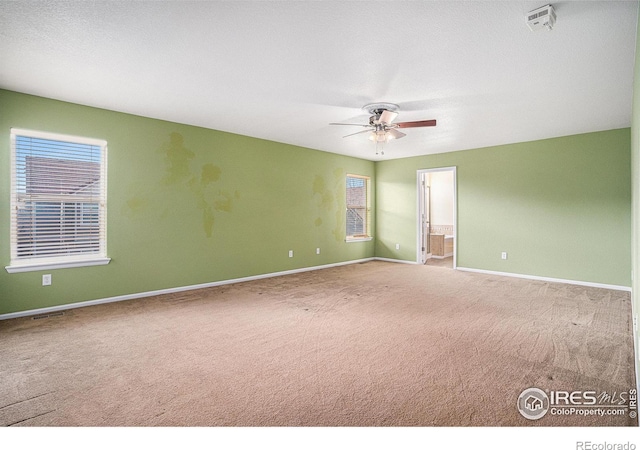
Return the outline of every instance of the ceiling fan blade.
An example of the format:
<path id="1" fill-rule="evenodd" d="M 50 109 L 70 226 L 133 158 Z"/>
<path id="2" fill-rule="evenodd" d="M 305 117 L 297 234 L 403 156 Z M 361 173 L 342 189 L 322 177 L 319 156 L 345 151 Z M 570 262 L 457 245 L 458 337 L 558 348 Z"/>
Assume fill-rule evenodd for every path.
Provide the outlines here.
<path id="1" fill-rule="evenodd" d="M 346 125 L 357 126 L 366 127 L 370 127 L 370 125 L 368 124 L 362 124 L 344 123 L 329 123 L 329 125 Z"/>
<path id="2" fill-rule="evenodd" d="M 399 113 L 387 110 L 384 110 L 380 115 L 379 122 L 385 124 L 391 124 L 398 114 Z"/>
<path id="3" fill-rule="evenodd" d="M 423 127 L 427 127 L 436 126 L 436 120 L 421 120 L 423 121 L 401 122 L 400 122 L 395 125 L 399 128 L 404 128 Z"/>
<path id="4" fill-rule="evenodd" d="M 343 136 L 343 138 L 344 138 L 355 135 L 364 133 L 371 132 L 371 130 L 365 130 L 361 131 L 350 134 Z"/>
<path id="5" fill-rule="evenodd" d="M 394 139 L 398 139 L 403 137 L 407 135 L 406 134 L 397 130 L 393 128 L 390 128 L 386 130 Z"/>

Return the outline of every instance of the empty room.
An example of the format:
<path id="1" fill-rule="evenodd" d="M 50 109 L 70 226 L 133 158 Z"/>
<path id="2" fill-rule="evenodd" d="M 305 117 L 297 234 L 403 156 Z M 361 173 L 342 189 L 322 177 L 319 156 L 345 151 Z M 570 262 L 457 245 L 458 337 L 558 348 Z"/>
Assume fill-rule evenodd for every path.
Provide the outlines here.
<path id="1" fill-rule="evenodd" d="M 182 1 L 0 2 L 0 425 L 19 427 L 637 427 L 636 373 L 640 204 L 640 60 L 637 49 L 638 5 L 637 1 L 541 2 Z"/>

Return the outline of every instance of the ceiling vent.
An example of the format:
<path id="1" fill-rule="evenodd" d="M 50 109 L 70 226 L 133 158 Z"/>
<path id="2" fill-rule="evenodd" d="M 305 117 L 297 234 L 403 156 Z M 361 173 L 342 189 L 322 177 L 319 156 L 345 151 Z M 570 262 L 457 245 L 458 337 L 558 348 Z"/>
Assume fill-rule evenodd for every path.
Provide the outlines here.
<path id="1" fill-rule="evenodd" d="M 531 11 L 526 14 L 526 20 L 527 24 L 532 31 L 537 31 L 542 29 L 551 30 L 555 24 L 556 20 L 556 14 L 553 6 L 549 4 Z"/>

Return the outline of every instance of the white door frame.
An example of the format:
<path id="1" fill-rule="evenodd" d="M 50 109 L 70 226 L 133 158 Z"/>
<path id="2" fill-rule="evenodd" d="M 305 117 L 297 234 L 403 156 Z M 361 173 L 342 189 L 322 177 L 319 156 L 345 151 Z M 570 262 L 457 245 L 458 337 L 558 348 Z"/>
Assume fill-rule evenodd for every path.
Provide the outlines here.
<path id="1" fill-rule="evenodd" d="M 452 171 L 453 173 L 453 218 L 454 236 L 453 263 L 453 268 L 457 269 L 457 248 L 458 242 L 457 219 L 457 166 L 450 166 L 452 167 L 447 167 L 427 169 L 421 169 L 417 170 L 417 176 L 416 187 L 417 185 L 416 196 L 417 237 L 416 248 L 416 261 L 418 264 L 422 264 L 422 238 L 423 228 L 421 222 L 420 211 L 421 207 L 420 203 L 422 186 L 420 182 L 422 174 L 437 172 Z"/>

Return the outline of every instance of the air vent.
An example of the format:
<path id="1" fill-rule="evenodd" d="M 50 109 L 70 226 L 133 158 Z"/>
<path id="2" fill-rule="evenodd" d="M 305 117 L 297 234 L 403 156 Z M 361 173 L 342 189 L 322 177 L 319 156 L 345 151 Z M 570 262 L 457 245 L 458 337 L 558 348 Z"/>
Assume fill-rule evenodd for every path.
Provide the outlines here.
<path id="1" fill-rule="evenodd" d="M 54 313 L 44 314 L 35 316 L 34 315 L 32 319 L 35 320 L 44 319 L 52 317 L 63 316 L 64 314 L 64 312 L 52 312 Z"/>

